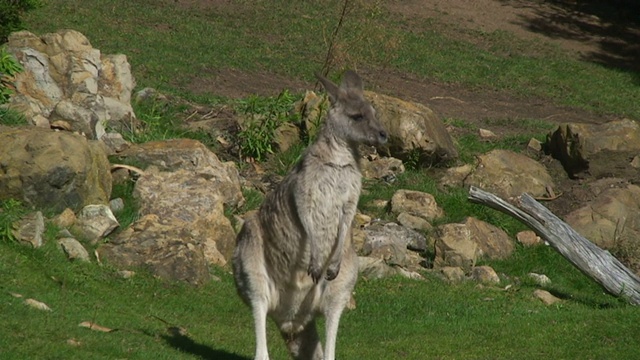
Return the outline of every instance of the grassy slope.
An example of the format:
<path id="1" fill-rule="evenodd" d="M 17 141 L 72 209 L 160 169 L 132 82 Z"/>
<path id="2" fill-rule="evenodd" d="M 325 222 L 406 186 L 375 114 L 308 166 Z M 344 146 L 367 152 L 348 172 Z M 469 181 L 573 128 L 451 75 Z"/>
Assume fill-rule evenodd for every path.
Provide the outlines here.
<path id="1" fill-rule="evenodd" d="M 449 286 L 433 278 L 424 283 L 399 279 L 359 282 L 356 289 L 357 309 L 344 314 L 337 356 L 348 359 L 430 358 L 451 359 L 573 359 L 627 359 L 637 356 L 640 313 L 603 292 L 549 248 L 519 249 L 512 260 L 490 264 L 511 277 L 504 282 L 513 286 L 507 291 L 465 285 Z M 237 298 L 227 270 L 214 270 L 221 280 L 196 289 L 180 284 L 167 284 L 141 273 L 129 280 L 121 279 L 113 268 L 67 262 L 52 242 L 40 250 L 30 250 L 0 238 L 0 357 L 10 359 L 150 359 L 226 359 L 251 358 L 253 349 L 252 321 L 248 310 Z M 233 67 L 243 70 L 267 70 L 290 76 L 307 78 L 322 65 L 326 39 L 332 30 L 340 10 L 339 2 L 236 2 L 226 14 L 215 9 L 193 10 L 168 0 L 48 0 L 48 6 L 29 15 L 28 28 L 36 34 L 67 27 L 81 31 L 104 53 L 126 53 L 139 84 L 191 97 L 185 90 L 188 80 L 217 68 Z M 337 66 L 387 66 L 439 80 L 475 87 L 506 89 L 522 95 L 550 96 L 562 103 L 640 118 L 637 102 L 640 92 L 631 75 L 571 60 L 542 44 L 519 42 L 504 34 L 471 34 L 490 46 L 479 47 L 441 34 L 434 23 L 409 24 L 391 18 L 373 2 L 347 21 L 336 60 Z M 442 194 L 418 170 L 401 177 L 393 188 L 382 184 L 370 185 L 361 206 L 375 198 L 388 198 L 398 186 L 434 193 L 452 222 L 470 214 L 494 223 L 512 234 L 522 227 L 496 212 L 466 202 L 464 191 Z M 535 286 L 522 278 L 531 271 L 547 274 L 554 282 L 550 290 L 568 301 L 548 308 L 530 297 Z M 10 292 L 44 301 L 54 311 L 41 313 L 22 304 L 22 299 L 11 297 Z M 274 328 L 268 328 L 272 359 L 285 358 L 284 346 Z M 84 320 L 120 330 L 104 334 L 76 326 Z M 167 337 L 167 326 L 183 326 L 189 331 L 188 337 Z M 525 56 L 532 46 L 538 47 L 541 57 Z M 68 338 L 80 341 L 80 347 L 67 344 Z M 471 140 L 460 144 L 482 147 Z M 206 103 L 218 99 L 199 98 Z"/>

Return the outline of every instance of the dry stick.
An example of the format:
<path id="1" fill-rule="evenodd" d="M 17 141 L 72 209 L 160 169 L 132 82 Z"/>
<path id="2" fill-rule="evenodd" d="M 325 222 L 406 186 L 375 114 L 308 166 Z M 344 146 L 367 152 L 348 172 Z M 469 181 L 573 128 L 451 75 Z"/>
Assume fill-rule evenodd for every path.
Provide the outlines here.
<path id="1" fill-rule="evenodd" d="M 341 28 L 346 17 L 347 10 L 348 8 L 349 0 L 344 0 L 343 6 L 341 14 L 337 25 L 333 32 L 332 36 L 329 40 L 329 44 L 326 55 L 321 72 L 321 75 L 326 77 L 330 69 L 330 65 L 331 59 L 333 55 L 333 51 L 338 34 Z M 316 82 L 316 87 L 318 86 L 318 82 Z"/>
<path id="2" fill-rule="evenodd" d="M 627 268 L 607 251 L 603 250 L 587 239 L 583 237 L 529 195 L 525 193 L 516 199 L 517 207 L 492 194 L 479 189 L 472 186 L 469 191 L 469 201 L 483 204 L 512 216 L 516 218 L 533 229 L 537 234 L 545 240 L 564 257 L 580 270 L 598 283 L 614 296 L 621 296 L 627 299 L 632 305 L 640 305 L 640 278 Z"/>

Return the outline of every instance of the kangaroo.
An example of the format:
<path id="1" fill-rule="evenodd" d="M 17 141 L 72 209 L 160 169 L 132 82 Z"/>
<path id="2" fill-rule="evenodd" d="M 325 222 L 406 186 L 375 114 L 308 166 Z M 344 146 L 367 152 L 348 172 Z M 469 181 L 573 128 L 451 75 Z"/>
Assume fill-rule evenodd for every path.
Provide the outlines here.
<path id="1" fill-rule="evenodd" d="M 350 229 L 361 190 L 361 174 L 358 162 L 358 145 L 362 143 L 371 145 L 384 144 L 387 140 L 387 133 L 376 117 L 374 108 L 364 99 L 362 79 L 354 72 L 347 70 L 339 87 L 323 76 L 316 75 L 328 94 L 331 105 L 324 123 L 315 142 L 308 147 L 297 165 L 267 197 L 258 211 L 247 218 L 238 236 L 233 258 L 233 269 L 236 287 L 240 296 L 252 309 L 254 320 L 256 341 L 255 360 L 269 360 L 266 333 L 266 320 L 269 315 L 276 323 L 293 359 L 333 360 L 340 317 L 355 285 L 358 271 L 357 257 L 351 243 Z M 319 314 L 326 317 L 325 347 L 323 351 L 314 320 Z"/>

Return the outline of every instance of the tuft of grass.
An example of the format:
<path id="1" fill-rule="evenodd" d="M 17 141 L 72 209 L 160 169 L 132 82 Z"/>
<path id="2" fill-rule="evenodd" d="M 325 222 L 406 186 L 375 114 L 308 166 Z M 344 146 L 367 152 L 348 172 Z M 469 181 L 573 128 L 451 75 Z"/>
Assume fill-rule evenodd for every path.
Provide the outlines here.
<path id="1" fill-rule="evenodd" d="M 11 126 L 27 125 L 28 123 L 24 115 L 10 109 L 0 108 L 0 125 Z"/>
<path id="2" fill-rule="evenodd" d="M 19 201 L 14 199 L 8 199 L 0 201 L 0 239 L 10 241 L 14 241 L 16 240 L 12 232 L 14 223 L 19 220 L 28 213 L 28 209 Z"/>
<path id="3" fill-rule="evenodd" d="M 240 153 L 242 158 L 250 158 L 260 161 L 266 160 L 267 156 L 274 154 L 274 142 L 276 129 L 285 122 L 299 123 L 300 119 L 300 113 L 294 109 L 294 104 L 301 99 L 301 96 L 290 93 L 288 90 L 283 90 L 278 96 L 272 97 L 265 97 L 254 95 L 238 101 L 237 110 L 247 116 L 241 127 L 240 131 L 237 135 L 240 148 Z"/>

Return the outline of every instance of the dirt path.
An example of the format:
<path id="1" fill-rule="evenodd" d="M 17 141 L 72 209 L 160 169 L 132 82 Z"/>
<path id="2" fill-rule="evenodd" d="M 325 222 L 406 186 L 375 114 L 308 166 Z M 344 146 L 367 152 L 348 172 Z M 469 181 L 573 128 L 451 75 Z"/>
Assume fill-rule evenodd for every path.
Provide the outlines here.
<path id="1" fill-rule="evenodd" d="M 579 2 L 561 1 L 550 2 L 515 0 L 391 0 L 385 3 L 390 11 L 410 19 L 428 18 L 444 24 L 454 24 L 463 28 L 490 32 L 498 30 L 510 32 L 523 39 L 539 39 L 555 44 L 582 59 L 602 63 L 609 66 L 640 72 L 640 24 L 621 21 L 624 11 L 634 11 L 624 7 L 620 9 L 621 13 L 612 18 L 611 11 L 603 12 L 588 1 Z M 558 106 L 542 99 L 517 97 L 512 94 L 487 90 L 472 90 L 459 86 L 436 83 L 407 74 L 384 71 L 360 69 L 369 89 L 427 105 L 444 118 L 452 118 L 473 122 L 485 119 L 512 119 L 516 128 L 518 119 L 542 119 L 554 122 L 576 122 L 599 123 L 611 120 L 612 116 L 603 116 L 579 109 Z M 223 69 L 195 80 L 188 88 L 192 91 L 219 95 L 234 98 L 244 97 L 251 94 L 274 95 L 286 88 L 296 92 L 312 88 L 314 84 L 266 73 L 245 73 L 240 71 Z M 190 6 L 205 5 L 211 0 L 190 0 Z M 617 0 L 628 3 L 633 1 Z"/>

